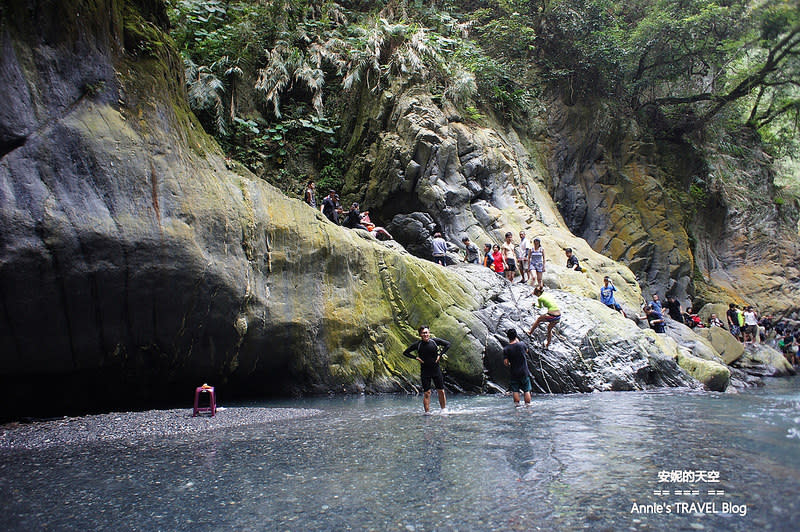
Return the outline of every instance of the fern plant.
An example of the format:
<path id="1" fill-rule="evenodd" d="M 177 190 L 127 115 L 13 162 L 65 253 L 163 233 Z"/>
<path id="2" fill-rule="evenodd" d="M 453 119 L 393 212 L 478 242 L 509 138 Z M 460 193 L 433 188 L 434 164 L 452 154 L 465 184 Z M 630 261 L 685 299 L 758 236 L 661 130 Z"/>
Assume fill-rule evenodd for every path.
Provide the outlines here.
<path id="1" fill-rule="evenodd" d="M 198 66 L 190 59 L 184 58 L 186 86 L 189 104 L 192 110 L 201 117 L 206 116 L 210 118 L 217 133 L 227 135 L 227 130 L 222 96 L 224 92 L 224 84 L 214 73 L 212 69 L 206 66 Z"/>

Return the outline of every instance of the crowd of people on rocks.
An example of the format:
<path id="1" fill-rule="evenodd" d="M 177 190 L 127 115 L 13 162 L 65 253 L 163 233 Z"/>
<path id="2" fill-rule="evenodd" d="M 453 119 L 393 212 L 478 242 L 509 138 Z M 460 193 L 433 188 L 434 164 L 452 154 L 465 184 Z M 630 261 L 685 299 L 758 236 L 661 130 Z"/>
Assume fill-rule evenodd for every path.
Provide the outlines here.
<path id="1" fill-rule="evenodd" d="M 369 211 L 360 211 L 358 202 L 351 203 L 349 210 L 345 212 L 340 202 L 340 198 L 335 190 L 329 190 L 328 195 L 324 197 L 319 208 L 321 213 L 330 221 L 335 224 L 351 229 L 359 229 L 367 231 L 377 238 L 384 240 L 391 240 L 392 236 L 385 228 L 375 225 L 371 220 L 369 216 Z M 308 181 L 304 194 L 304 202 L 313 208 L 317 209 L 316 193 L 316 189 L 314 181 Z"/>
<path id="2" fill-rule="evenodd" d="M 676 297 L 669 295 L 663 303 L 658 294 L 653 293 L 650 301 L 642 306 L 642 315 L 636 315 L 636 320 L 645 321 L 656 333 L 665 333 L 670 320 L 693 328 L 719 327 L 727 330 L 743 344 L 756 344 L 775 338 L 774 345 L 784 353 L 791 363 L 797 365 L 800 361 L 798 346 L 800 342 L 800 327 L 790 326 L 788 322 L 773 323 L 773 316 L 760 316 L 754 306 L 748 305 L 741 307 L 731 302 L 724 320 L 713 312 L 705 323 L 692 306 L 684 309 Z M 477 246 L 467 237 L 462 238 L 465 262 L 480 264 L 491 269 L 512 283 L 519 274 L 519 282 L 532 284 L 541 292 L 545 291 L 542 279 L 546 269 L 545 254 L 539 238 L 534 238 L 531 245 L 523 230 L 519 234 L 519 243 L 513 243 L 513 233 L 507 232 L 502 243 L 484 243 L 482 258 Z M 603 304 L 627 317 L 622 307 L 615 299 L 614 294 L 617 290 L 610 277 L 605 276 L 598 297 Z M 565 248 L 566 268 L 582 272 L 586 271 L 571 248 Z M 444 265 L 445 241 L 438 232 L 434 241 L 434 255 L 439 263 Z M 543 321 L 547 321 L 547 316 L 541 316 L 534 327 Z M 551 337 L 548 333 L 547 345 Z M 544 299 L 552 303 L 545 295 Z M 555 314 L 560 317 L 560 311 Z"/>
<path id="3" fill-rule="evenodd" d="M 679 301 L 673 296 L 668 296 L 666 302 L 663 306 L 659 296 L 654 293 L 651 301 L 643 306 L 644 316 L 637 316 L 638 319 L 647 320 L 650 327 L 660 334 L 666 331 L 666 318 L 681 323 L 693 329 L 717 327 L 727 330 L 732 336 L 744 344 L 756 344 L 769 342 L 780 351 L 792 365 L 799 365 L 798 348 L 800 344 L 800 327 L 791 325 L 791 322 L 784 320 L 775 321 L 774 317 L 769 315 L 760 315 L 753 305 L 740 305 L 730 302 L 724 321 L 715 313 L 711 313 L 705 324 L 692 307 L 683 308 Z"/>
<path id="4" fill-rule="evenodd" d="M 663 303 L 657 293 L 653 293 L 650 302 L 645 302 L 642 308 L 643 315 L 635 315 L 636 320 L 644 321 L 657 333 L 665 333 L 669 319 L 692 328 L 719 327 L 727 330 L 744 344 L 765 342 L 768 338 L 776 338 L 775 345 L 793 365 L 799 365 L 800 328 L 781 321 L 774 323 L 772 316 L 760 316 L 753 306 L 747 305 L 740 309 L 737 304 L 731 302 L 724 321 L 713 312 L 705 324 L 692 307 L 684 309 L 676 297 L 669 295 Z M 546 324 L 545 349 L 549 348 L 554 326 L 561 320 L 561 312 L 555 300 L 545 292 L 543 277 L 546 271 L 546 256 L 540 238 L 528 239 L 524 231 L 519 231 L 519 243 L 514 243 L 513 232 L 506 232 L 501 243 L 484 243 L 482 252 L 466 235 L 461 239 L 464 262 L 482 265 L 510 282 L 527 283 L 534 287 L 538 307 L 544 309 L 527 332 L 530 338 L 541 324 Z M 443 376 L 439 363 L 450 346 L 448 341 L 432 336 L 428 326 L 421 326 L 418 330 L 420 339 L 405 350 L 403 354 L 420 362 L 424 411 L 430 414 L 431 390 L 436 388 L 441 411 L 447 410 Z M 506 331 L 508 343 L 503 350 L 504 364 L 509 367 L 511 374 L 510 387 L 515 405 L 521 406 L 520 399 L 530 406 L 531 384 L 526 355 L 528 347 L 519 337 L 515 328 Z M 331 222 L 348 228 L 365 230 L 385 239 L 393 238 L 384 228 L 375 226 L 370 220 L 368 211 L 359 211 L 359 203 L 353 202 L 345 213 L 335 191 L 331 189 L 320 204 L 320 210 Z M 609 276 L 605 276 L 599 292 L 599 300 L 608 307 L 627 317 L 614 295 L 617 290 Z M 435 232 L 431 242 L 431 254 L 434 262 L 444 267 L 448 264 L 448 244 L 441 232 Z M 572 248 L 565 248 L 566 268 L 575 271 L 586 272 Z M 313 208 L 317 208 L 314 182 L 310 181 L 305 190 L 304 201 Z"/>

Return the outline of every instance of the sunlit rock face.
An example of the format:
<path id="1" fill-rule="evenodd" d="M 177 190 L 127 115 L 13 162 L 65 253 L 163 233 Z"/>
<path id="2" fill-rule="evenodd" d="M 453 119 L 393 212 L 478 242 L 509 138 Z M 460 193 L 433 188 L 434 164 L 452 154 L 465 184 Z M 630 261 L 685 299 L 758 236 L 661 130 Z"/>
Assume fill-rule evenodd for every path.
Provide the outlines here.
<path id="1" fill-rule="evenodd" d="M 631 267 L 646 294 L 673 294 L 686 306 L 691 306 L 693 296 L 708 302 L 751 303 L 766 313 L 795 316 L 800 309 L 800 272 L 795 259 L 800 253 L 796 207 L 775 203 L 769 156 L 755 148 L 748 157 L 736 158 L 711 150 L 704 157 L 688 144 L 674 139 L 652 139 L 630 119 L 620 120 L 602 107 L 565 106 L 555 101 L 549 108 L 548 135 L 554 145 L 548 161 L 551 194 L 569 228 L 600 252 Z"/>
<path id="2" fill-rule="evenodd" d="M 489 379 L 502 385 L 508 382 L 508 370 L 503 364 L 502 349 L 508 342 L 506 331 L 513 328 L 529 349 L 529 368 L 533 376 L 534 390 L 543 393 L 561 393 L 618 390 L 639 390 L 662 386 L 698 386 L 697 382 L 676 363 L 676 343 L 648 330 L 641 330 L 636 324 L 598 302 L 556 289 L 546 290 L 562 311 L 562 318 L 554 328 L 550 346 L 545 348 L 546 326 L 542 325 L 529 336 L 529 330 L 542 310 L 537 307 L 537 299 L 528 285 L 508 283 L 486 268 L 472 265 L 460 265 L 449 269 L 474 286 L 474 291 L 485 299 L 474 313 L 483 323 L 486 336 L 479 338 L 485 346 L 485 365 Z"/>
<path id="3" fill-rule="evenodd" d="M 743 355 L 731 365 L 742 370 L 752 375 L 772 377 L 780 377 L 792 375 L 796 375 L 796 370 L 779 351 L 765 344 L 749 344 L 745 347 Z"/>
<path id="4" fill-rule="evenodd" d="M 350 149 L 358 155 L 347 175 L 347 192 L 356 196 L 376 215 L 386 220 L 397 239 L 413 253 L 423 257 L 430 256 L 429 240 L 433 230 L 441 231 L 447 240 L 460 245 L 462 237 L 467 236 L 482 249 L 484 243 L 501 243 L 506 232 L 511 232 L 515 243 L 519 243 L 519 231 L 525 231 L 529 240 L 540 238 L 546 253 L 547 284 L 590 297 L 596 297 L 604 275 L 610 275 L 618 289 L 617 297 L 620 303 L 630 309 L 638 308 L 641 295 L 636 279 L 629 268 L 595 252 L 587 242 L 570 232 L 544 186 L 545 172 L 529 147 L 512 131 L 487 118 L 485 126 L 464 120 L 452 107 L 439 108 L 426 91 L 419 88 L 397 86 L 375 98 L 370 94 L 362 98 L 362 114 L 352 117 Z M 587 270 L 582 273 L 566 271 L 564 249 L 571 247 Z"/>

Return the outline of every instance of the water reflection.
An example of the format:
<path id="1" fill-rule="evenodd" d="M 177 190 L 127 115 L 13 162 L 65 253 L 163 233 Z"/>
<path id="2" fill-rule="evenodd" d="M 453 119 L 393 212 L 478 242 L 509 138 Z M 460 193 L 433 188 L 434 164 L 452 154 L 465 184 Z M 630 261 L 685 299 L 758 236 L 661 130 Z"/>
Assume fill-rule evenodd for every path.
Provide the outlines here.
<path id="1" fill-rule="evenodd" d="M 606 529 L 661 530 L 666 529 L 793 530 L 800 515 L 800 440 L 792 434 L 800 428 L 800 381 L 775 381 L 769 389 L 735 395 L 668 390 L 648 393 L 616 393 L 536 397 L 532 408 L 514 409 L 508 397 L 452 397 L 449 416 L 422 416 L 419 398 L 381 397 L 303 400 L 301 406 L 322 409 L 318 416 L 268 425 L 259 425 L 132 445 L 119 443 L 0 453 L 0 495 L 5 503 L 0 525 L 5 530 L 64 529 L 215 530 L 457 530 Z M 631 514 L 631 505 L 685 502 L 715 502 L 719 510 L 724 500 L 747 506 L 747 514 Z M 658 482 L 660 471 L 718 470 L 720 482 L 687 484 Z M 686 487 L 703 493 L 674 495 Z M 724 491 L 724 496 L 707 495 L 711 487 Z"/>

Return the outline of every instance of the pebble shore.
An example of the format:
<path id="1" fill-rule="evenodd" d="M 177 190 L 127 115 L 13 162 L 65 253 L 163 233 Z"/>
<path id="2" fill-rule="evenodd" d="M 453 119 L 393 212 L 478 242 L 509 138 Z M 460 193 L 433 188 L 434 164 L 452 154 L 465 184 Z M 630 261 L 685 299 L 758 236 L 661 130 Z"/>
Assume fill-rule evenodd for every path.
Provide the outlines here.
<path id="1" fill-rule="evenodd" d="M 134 442 L 149 438 L 161 438 L 250 425 L 265 424 L 317 415 L 321 410 L 298 408 L 263 408 L 231 407 L 218 409 L 214 418 L 207 415 L 192 417 L 192 409 L 153 410 L 141 412 L 123 412 L 22 423 L 11 423 L 0 426 L 0 450 L 31 449 L 41 449 L 55 446 L 124 440 Z"/>

